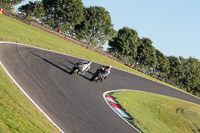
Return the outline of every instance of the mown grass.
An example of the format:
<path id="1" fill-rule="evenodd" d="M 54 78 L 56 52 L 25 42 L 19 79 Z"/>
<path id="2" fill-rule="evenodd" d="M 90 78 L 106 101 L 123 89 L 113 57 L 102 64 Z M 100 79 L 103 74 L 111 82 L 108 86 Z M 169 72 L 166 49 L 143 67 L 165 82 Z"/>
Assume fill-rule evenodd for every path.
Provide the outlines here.
<path id="1" fill-rule="evenodd" d="M 200 105 L 188 102 L 170 97 L 142 92 L 126 91 L 122 91 L 120 92 L 115 92 L 111 94 L 112 96 L 116 98 L 116 102 L 117 100 L 120 105 L 124 105 L 126 106 L 122 106 L 133 118 L 134 119 L 128 121 L 136 127 L 141 131 L 144 133 L 199 133 L 200 131 Z"/>
<path id="2" fill-rule="evenodd" d="M 11 133 L 18 132 L 22 133 L 26 132 L 29 133 L 33 132 L 38 133 L 42 132 L 49 133 L 54 133 L 59 132 L 57 128 L 53 126 L 53 124 L 48 121 L 46 117 L 36 108 L 14 84 L 4 71 L 2 67 L 0 67 L 0 133 Z"/>

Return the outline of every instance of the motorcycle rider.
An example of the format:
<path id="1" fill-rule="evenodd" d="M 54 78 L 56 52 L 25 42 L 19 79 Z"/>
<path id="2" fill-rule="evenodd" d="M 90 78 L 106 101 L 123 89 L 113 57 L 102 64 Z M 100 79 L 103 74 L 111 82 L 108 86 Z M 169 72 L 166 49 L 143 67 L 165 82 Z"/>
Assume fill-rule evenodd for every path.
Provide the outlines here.
<path id="1" fill-rule="evenodd" d="M 104 66 L 100 66 L 95 73 L 100 72 L 102 74 L 101 77 L 101 81 L 103 81 L 107 78 L 110 73 L 112 66 L 111 65 L 107 66 L 103 65 Z"/>
<path id="2" fill-rule="evenodd" d="M 87 70 L 88 71 L 90 69 L 90 65 L 93 63 L 89 60 L 87 61 L 81 61 L 76 63 L 77 66 L 79 71 L 77 72 L 83 76 Z"/>

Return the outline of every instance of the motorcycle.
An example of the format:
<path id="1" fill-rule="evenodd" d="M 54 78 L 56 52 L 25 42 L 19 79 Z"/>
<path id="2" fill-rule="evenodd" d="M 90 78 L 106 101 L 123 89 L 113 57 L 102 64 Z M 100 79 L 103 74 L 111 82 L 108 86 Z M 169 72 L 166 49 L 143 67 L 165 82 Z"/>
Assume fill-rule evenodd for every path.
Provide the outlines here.
<path id="1" fill-rule="evenodd" d="M 90 62 L 86 64 L 82 63 L 76 63 L 73 67 L 71 71 L 68 73 L 72 75 L 73 74 L 81 74 L 83 76 L 87 70 L 88 71 L 90 68 L 90 66 L 92 62 Z"/>
<path id="2" fill-rule="evenodd" d="M 89 80 L 92 81 L 97 81 L 95 82 L 99 81 L 103 82 L 107 77 L 107 75 L 105 75 L 105 72 L 100 70 L 97 70 L 93 75 L 91 79 Z"/>
<path id="3" fill-rule="evenodd" d="M 68 73 L 72 75 L 73 74 L 78 74 L 79 69 L 78 71 L 78 65 L 76 64 L 77 65 L 73 66 L 72 70 Z"/>

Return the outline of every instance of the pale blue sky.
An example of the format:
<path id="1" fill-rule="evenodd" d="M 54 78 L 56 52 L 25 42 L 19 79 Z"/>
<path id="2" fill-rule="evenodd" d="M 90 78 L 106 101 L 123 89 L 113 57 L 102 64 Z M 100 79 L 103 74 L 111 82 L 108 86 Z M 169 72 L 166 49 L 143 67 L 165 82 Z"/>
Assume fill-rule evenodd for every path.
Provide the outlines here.
<path id="1" fill-rule="evenodd" d="M 172 55 L 175 56 L 182 56 L 187 59 L 190 56 L 200 59 L 200 43 L 199 38 L 200 40 L 200 0 L 82 0 L 83 4 L 87 7 L 92 6 L 102 6 L 110 13 L 114 27 L 114 29 L 118 30 L 124 26 L 127 26 L 136 30 L 141 38 L 146 37 L 150 38 L 153 42 L 153 46 L 157 49 L 161 51 L 168 56 Z M 28 3 L 29 0 L 24 0 L 26 1 L 22 3 Z"/>

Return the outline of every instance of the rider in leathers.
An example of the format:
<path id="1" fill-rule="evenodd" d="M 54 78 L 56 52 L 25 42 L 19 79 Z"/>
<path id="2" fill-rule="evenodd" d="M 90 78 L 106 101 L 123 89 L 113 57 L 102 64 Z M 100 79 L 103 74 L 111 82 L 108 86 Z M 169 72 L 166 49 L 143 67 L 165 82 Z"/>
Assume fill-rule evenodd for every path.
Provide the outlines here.
<path id="1" fill-rule="evenodd" d="M 107 78 L 110 73 L 111 69 L 111 65 L 107 66 L 100 66 L 97 70 L 97 72 L 101 72 L 102 73 L 101 77 L 101 81 L 103 81 Z"/>
<path id="2" fill-rule="evenodd" d="M 78 62 L 75 64 L 79 67 L 78 68 L 79 71 L 77 72 L 83 76 L 87 70 L 88 71 L 90 69 L 90 65 L 93 63 L 89 60 L 90 61 L 84 61 Z"/>

